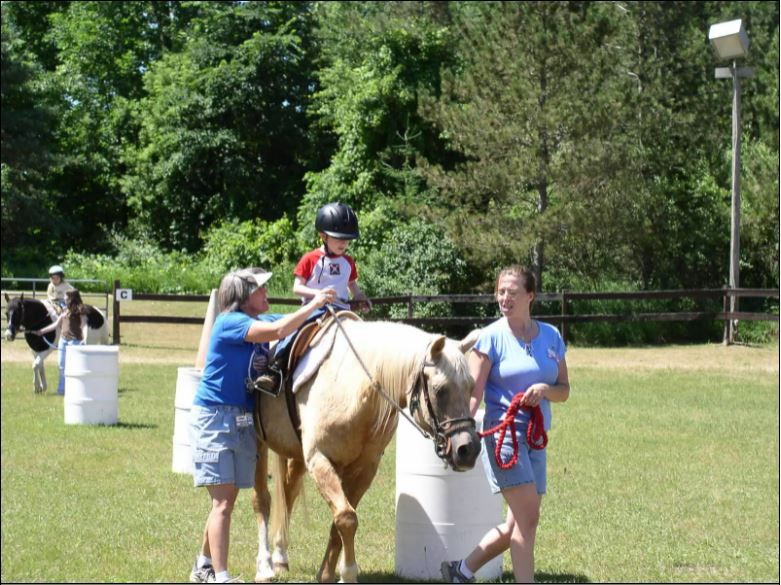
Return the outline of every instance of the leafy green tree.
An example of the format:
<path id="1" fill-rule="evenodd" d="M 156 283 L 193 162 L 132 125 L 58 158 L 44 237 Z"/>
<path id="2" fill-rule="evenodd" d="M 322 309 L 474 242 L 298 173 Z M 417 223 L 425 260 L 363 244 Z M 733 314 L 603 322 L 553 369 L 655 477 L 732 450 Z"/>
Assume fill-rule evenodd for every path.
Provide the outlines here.
<path id="1" fill-rule="evenodd" d="M 441 68 L 452 61 L 452 41 L 445 25 L 449 14 L 446 3 L 424 2 L 351 2 L 347 3 L 319 3 L 317 7 L 319 43 L 323 57 L 318 73 L 321 90 L 314 95 L 312 110 L 319 125 L 334 136 L 336 143 L 330 162 L 324 169 L 307 175 L 307 193 L 299 209 L 299 222 L 307 239 L 314 240 L 312 224 L 316 210 L 327 201 L 341 200 L 367 213 L 391 199 L 400 210 L 419 200 L 428 188 L 416 170 L 418 156 L 440 161 L 448 156 L 437 129 L 419 115 L 418 108 L 421 92 L 439 93 Z M 394 216 L 386 218 L 392 223 Z"/>
<path id="2" fill-rule="evenodd" d="M 54 139 L 54 128 L 56 124 L 56 98 L 41 76 L 41 68 L 34 56 L 24 50 L 24 44 L 7 21 L 4 12 L 2 23 L 2 74 L 0 79 L 2 98 L 2 224 L 3 270 L 22 258 L 27 265 L 34 262 L 33 258 L 23 259 L 28 251 L 33 255 L 35 247 L 47 246 L 57 238 L 57 219 L 51 210 L 54 197 L 47 176 L 49 171 L 56 163 L 57 157 Z"/>
<path id="3" fill-rule="evenodd" d="M 111 229 L 124 229 L 128 222 L 128 207 L 120 186 L 127 167 L 124 157 L 125 146 L 136 142 L 139 129 L 134 115 L 138 101 L 145 93 L 143 78 L 153 63 L 167 51 L 177 48 L 179 32 L 188 24 L 192 10 L 187 3 L 169 2 L 108 2 L 86 1 L 71 3 L 66 11 L 52 12 L 49 16 L 51 27 L 46 36 L 57 48 L 56 74 L 65 104 L 58 129 L 58 142 L 65 157 L 56 179 L 64 196 L 57 205 L 68 235 L 63 242 L 67 245 L 95 245 L 99 226 Z"/>
<path id="4" fill-rule="evenodd" d="M 306 32 L 311 25 L 310 8 L 305 2 L 209 4 L 191 24 L 181 53 L 169 53 L 144 76 L 148 97 L 141 101 L 138 110 L 141 126 L 139 145 L 126 151 L 131 169 L 122 182 L 137 222 L 165 246 L 198 250 L 203 232 L 217 220 L 276 219 L 295 212 L 303 190 L 302 179 L 311 152 L 305 111 L 313 83 L 311 71 L 312 49 Z"/>
<path id="5" fill-rule="evenodd" d="M 494 266 L 511 261 L 531 262 L 540 277 L 549 263 L 546 257 L 551 254 L 555 265 L 566 252 L 555 245 L 579 226 L 578 234 L 589 233 L 593 244 L 584 238 L 584 252 L 595 252 L 608 243 L 611 229 L 598 229 L 621 206 L 614 201 L 627 163 L 628 143 L 618 106 L 632 88 L 629 76 L 617 74 L 624 58 L 617 49 L 618 17 L 609 5 L 575 2 L 466 2 L 454 16 L 462 65 L 448 77 L 442 99 L 426 103 L 425 114 L 438 124 L 454 149 L 463 154 L 465 161 L 452 171 L 434 164 L 425 173 L 441 194 L 443 214 L 450 224 L 454 240 L 461 242 L 470 260 L 484 275 L 492 275 Z"/>

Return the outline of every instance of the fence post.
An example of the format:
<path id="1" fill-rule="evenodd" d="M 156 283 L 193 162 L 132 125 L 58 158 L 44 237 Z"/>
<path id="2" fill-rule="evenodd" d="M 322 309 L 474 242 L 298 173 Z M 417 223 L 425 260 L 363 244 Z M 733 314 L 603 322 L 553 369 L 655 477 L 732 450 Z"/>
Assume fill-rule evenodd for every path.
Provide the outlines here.
<path id="1" fill-rule="evenodd" d="M 560 303 L 561 303 L 561 315 L 563 318 L 561 322 L 561 333 L 564 343 L 566 344 L 568 340 L 568 324 L 566 319 L 567 311 L 567 305 L 568 301 L 566 291 L 562 291 Z"/>
<path id="2" fill-rule="evenodd" d="M 412 319 L 414 315 L 413 298 L 413 297 L 412 293 L 409 293 L 408 296 L 407 318 Z"/>
<path id="3" fill-rule="evenodd" d="M 731 340 L 731 336 L 730 332 L 731 328 L 731 321 L 728 316 L 729 316 L 729 305 L 728 284 L 723 286 L 724 291 L 723 304 L 723 311 L 727 317 L 724 321 L 723 340 L 723 345 L 728 346 Z"/>
<path id="4" fill-rule="evenodd" d="M 113 287 L 113 305 L 112 318 L 113 322 L 112 343 L 114 345 L 120 345 L 120 304 L 117 298 L 117 289 L 121 288 L 120 280 L 115 280 Z"/>

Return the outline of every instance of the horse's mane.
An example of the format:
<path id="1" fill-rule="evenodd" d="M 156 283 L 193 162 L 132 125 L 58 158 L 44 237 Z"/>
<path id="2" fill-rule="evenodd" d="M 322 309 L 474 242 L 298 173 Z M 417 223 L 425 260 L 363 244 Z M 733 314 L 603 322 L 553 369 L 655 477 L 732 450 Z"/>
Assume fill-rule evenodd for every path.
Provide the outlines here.
<path id="1" fill-rule="evenodd" d="M 408 325 L 388 322 L 349 322 L 348 333 L 356 349 L 377 383 L 398 403 L 406 404 L 406 394 L 412 387 L 427 357 L 427 349 L 436 336 Z M 461 352 L 453 343 L 447 343 L 443 352 L 443 357 L 437 364 L 442 371 L 439 375 L 452 379 L 466 380 L 469 376 L 465 359 L 459 359 Z M 375 431 L 382 432 L 396 423 L 396 410 L 376 389 L 371 388 L 368 400 L 373 403 L 377 414 Z"/>

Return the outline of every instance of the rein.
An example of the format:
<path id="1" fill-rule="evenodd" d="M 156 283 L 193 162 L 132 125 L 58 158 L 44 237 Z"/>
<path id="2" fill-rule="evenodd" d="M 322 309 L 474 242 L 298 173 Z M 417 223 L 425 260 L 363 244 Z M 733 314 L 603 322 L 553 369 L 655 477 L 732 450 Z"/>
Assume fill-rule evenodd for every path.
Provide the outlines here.
<path id="1" fill-rule="evenodd" d="M 499 431 L 499 438 L 496 445 L 495 454 L 495 459 L 499 467 L 504 470 L 510 469 L 518 460 L 519 445 L 515 430 L 515 416 L 520 409 L 532 412 L 527 429 L 527 442 L 530 448 L 536 450 L 542 450 L 547 446 L 548 437 L 544 427 L 544 418 L 540 406 L 528 407 L 520 404 L 525 393 L 518 393 L 514 397 L 502 421 L 497 426 L 477 434 L 482 438 Z M 501 456 L 501 449 L 508 427 L 511 431 L 513 454 L 507 463 L 503 462 Z"/>
<path id="2" fill-rule="evenodd" d="M 470 421 L 474 427 L 475 423 L 471 417 L 462 417 L 444 420 L 440 423 L 434 411 L 429 394 L 427 380 L 424 374 L 425 367 L 435 365 L 425 360 L 420 369 L 412 395 L 410 406 L 410 413 L 414 413 L 414 409 L 419 407 L 419 400 L 417 396 L 422 390 L 430 417 L 434 423 L 435 437 L 431 437 L 412 417 L 405 412 L 400 405 L 383 390 L 380 384 L 376 382 L 358 353 L 331 305 L 326 305 L 327 310 L 331 313 L 336 322 L 339 329 L 344 336 L 351 350 L 375 389 L 393 406 L 395 410 L 405 418 L 425 439 L 433 439 L 437 456 L 445 461 L 450 449 L 449 435 L 453 434 L 456 430 L 446 428 L 451 425 L 460 422 Z M 417 382 L 422 379 L 422 383 Z"/>

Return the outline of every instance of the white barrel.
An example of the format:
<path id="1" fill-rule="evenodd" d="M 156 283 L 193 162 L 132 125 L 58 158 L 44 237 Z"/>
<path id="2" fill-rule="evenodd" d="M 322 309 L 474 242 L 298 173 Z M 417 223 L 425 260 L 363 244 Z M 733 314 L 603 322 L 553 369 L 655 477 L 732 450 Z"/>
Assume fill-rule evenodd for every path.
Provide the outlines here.
<path id="1" fill-rule="evenodd" d="M 94 424 L 115 425 L 118 420 L 118 354 L 119 350 L 118 346 L 72 345 L 66 348 L 65 371 L 64 419 L 65 424 Z"/>
<path id="2" fill-rule="evenodd" d="M 179 367 L 176 386 L 175 401 L 175 415 L 173 441 L 172 472 L 192 474 L 193 470 L 192 450 L 189 435 L 189 422 L 190 412 L 196 392 L 202 376 L 202 369 L 190 367 Z"/>
<path id="3" fill-rule="evenodd" d="M 441 580 L 441 562 L 462 559 L 471 552 L 488 530 L 503 521 L 503 497 L 492 494 L 479 457 L 473 469 L 463 472 L 454 472 L 436 456 L 433 441 L 425 439 L 406 419 L 400 416 L 396 440 L 396 547 L 395 574 L 411 579 Z M 493 559 L 479 570 L 476 575 L 482 579 L 498 579 L 502 573 L 502 555 Z M 481 428 L 483 412 L 477 412 L 477 429 Z"/>

